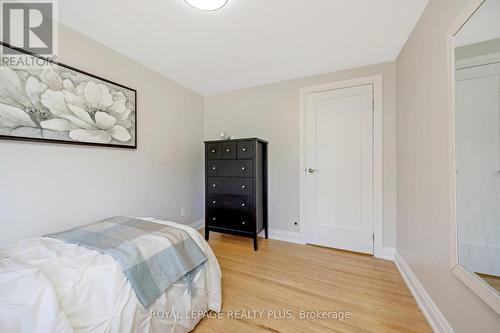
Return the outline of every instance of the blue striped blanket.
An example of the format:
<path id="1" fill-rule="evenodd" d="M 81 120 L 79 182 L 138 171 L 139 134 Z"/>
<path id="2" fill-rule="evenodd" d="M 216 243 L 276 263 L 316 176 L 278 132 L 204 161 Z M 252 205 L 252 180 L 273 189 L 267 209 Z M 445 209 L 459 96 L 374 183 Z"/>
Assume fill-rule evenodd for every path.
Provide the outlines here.
<path id="1" fill-rule="evenodd" d="M 159 297 L 174 283 L 185 276 L 189 279 L 191 273 L 208 259 L 205 254 L 187 232 L 181 229 L 147 221 L 126 217 L 114 217 L 102 221 L 55 234 L 50 234 L 46 236 L 83 246 L 111 256 L 116 259 L 132 286 L 140 302 L 147 307 Z"/>

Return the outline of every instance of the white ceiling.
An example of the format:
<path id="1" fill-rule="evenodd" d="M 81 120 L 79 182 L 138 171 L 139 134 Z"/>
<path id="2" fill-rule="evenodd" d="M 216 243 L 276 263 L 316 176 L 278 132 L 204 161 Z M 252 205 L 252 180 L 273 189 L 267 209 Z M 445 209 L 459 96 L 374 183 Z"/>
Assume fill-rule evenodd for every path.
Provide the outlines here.
<path id="1" fill-rule="evenodd" d="M 66 0 L 59 2 L 59 17 L 63 23 L 170 78 L 204 95 L 220 93 L 300 77 L 395 60 L 428 1 L 426 0 L 229 0 L 227 6 L 216 12 L 203 12 L 193 8 L 181 0 Z"/>

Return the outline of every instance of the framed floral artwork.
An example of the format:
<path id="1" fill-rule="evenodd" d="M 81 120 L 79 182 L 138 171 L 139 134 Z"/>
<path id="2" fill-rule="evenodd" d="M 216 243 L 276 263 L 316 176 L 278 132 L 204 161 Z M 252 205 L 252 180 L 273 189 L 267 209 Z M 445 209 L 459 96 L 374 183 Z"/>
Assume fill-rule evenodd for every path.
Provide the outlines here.
<path id="1" fill-rule="evenodd" d="M 136 90 L 54 61 L 44 63 L 42 57 L 0 42 L 1 48 L 9 48 L 28 58 L 33 58 L 29 66 L 10 66 L 2 59 L 0 66 L 0 139 L 36 141 L 88 145 L 137 149 L 137 94 Z M 37 62 L 44 64 L 38 67 Z"/>

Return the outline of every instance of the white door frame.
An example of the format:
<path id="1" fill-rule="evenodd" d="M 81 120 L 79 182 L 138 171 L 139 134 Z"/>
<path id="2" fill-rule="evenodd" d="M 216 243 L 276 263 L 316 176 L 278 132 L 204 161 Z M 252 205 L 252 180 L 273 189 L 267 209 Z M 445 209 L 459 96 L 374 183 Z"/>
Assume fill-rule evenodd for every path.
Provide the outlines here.
<path id="1" fill-rule="evenodd" d="M 384 258 L 383 243 L 383 135 L 383 75 L 374 75 L 365 77 L 300 88 L 299 127 L 299 210 L 300 226 L 299 230 L 301 242 L 306 244 L 306 232 L 308 224 L 306 210 L 306 174 L 305 169 L 309 166 L 306 166 L 305 131 L 306 98 L 308 94 L 313 93 L 370 84 L 373 85 L 374 111 L 373 118 L 373 183 L 373 208 L 374 256 L 378 258 Z"/>

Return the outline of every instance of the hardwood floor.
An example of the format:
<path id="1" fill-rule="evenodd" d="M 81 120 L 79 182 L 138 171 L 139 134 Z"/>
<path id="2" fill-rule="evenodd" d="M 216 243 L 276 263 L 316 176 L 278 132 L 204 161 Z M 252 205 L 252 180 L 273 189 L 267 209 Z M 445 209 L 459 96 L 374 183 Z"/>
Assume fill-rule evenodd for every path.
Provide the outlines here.
<path id="1" fill-rule="evenodd" d="M 491 275 L 479 273 L 475 273 L 482 278 L 491 286 L 496 290 L 499 292 L 500 292 L 500 277 L 498 276 Z"/>
<path id="2" fill-rule="evenodd" d="M 223 276 L 223 311 L 220 318 L 204 318 L 193 332 L 236 332 L 240 333 L 251 332 L 432 332 L 432 331 L 395 266 L 392 262 L 373 258 L 369 256 L 314 246 L 294 244 L 278 241 L 260 239 L 258 252 L 254 252 L 251 239 L 211 233 L 209 241 L 220 263 Z M 310 311 L 330 311 L 330 319 L 303 319 L 299 318 L 301 310 Z M 332 312 L 350 312 L 350 318 L 342 320 L 332 319 Z M 253 312 L 235 312 L 234 310 L 262 311 L 262 318 L 258 312 L 252 317 Z M 293 315 L 296 319 L 278 319 L 285 316 Z M 268 317 L 268 311 L 273 311 L 274 316 Z"/>

